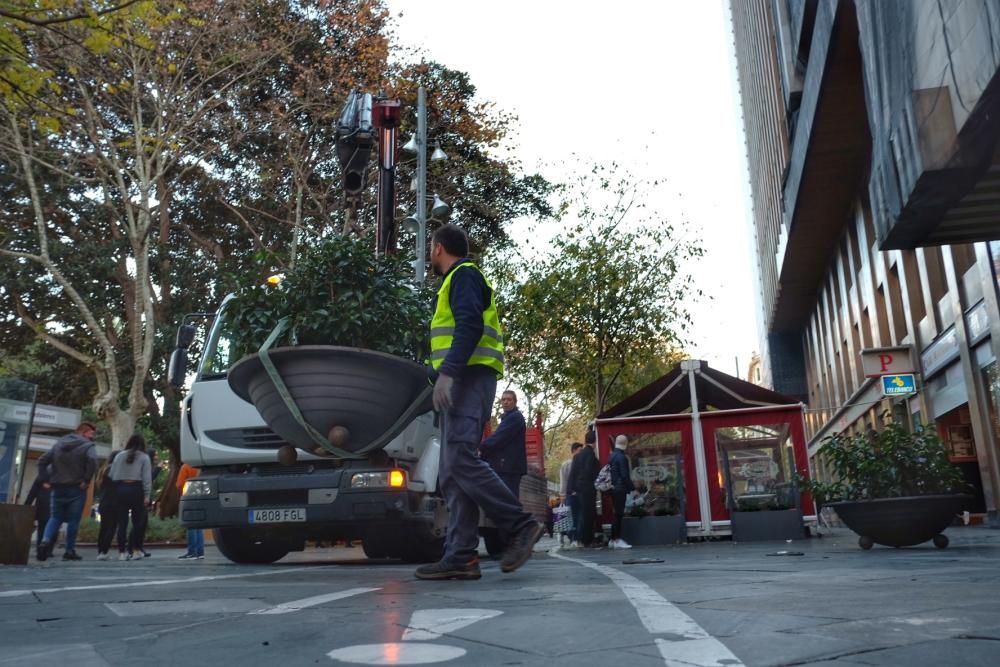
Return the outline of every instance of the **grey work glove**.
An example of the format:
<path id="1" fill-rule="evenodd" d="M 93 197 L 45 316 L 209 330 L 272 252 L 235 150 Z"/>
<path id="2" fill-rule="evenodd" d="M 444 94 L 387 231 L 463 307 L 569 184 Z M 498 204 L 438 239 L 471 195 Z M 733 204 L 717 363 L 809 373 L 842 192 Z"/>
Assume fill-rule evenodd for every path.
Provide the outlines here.
<path id="1" fill-rule="evenodd" d="M 454 383 L 454 378 L 444 374 L 439 374 L 434 386 L 432 402 L 436 411 L 443 413 L 452 407 L 453 403 L 452 396 L 452 391 Z"/>

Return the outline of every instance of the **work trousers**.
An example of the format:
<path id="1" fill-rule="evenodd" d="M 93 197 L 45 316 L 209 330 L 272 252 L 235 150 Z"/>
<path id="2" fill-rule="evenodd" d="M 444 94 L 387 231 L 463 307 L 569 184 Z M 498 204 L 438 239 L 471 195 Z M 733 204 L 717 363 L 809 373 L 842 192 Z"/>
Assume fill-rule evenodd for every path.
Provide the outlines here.
<path id="1" fill-rule="evenodd" d="M 593 542 L 594 536 L 594 524 L 596 512 L 596 490 L 590 490 L 588 491 L 578 492 L 574 497 L 578 507 L 579 522 L 575 522 L 575 535 L 577 540 L 584 546 L 588 546 Z"/>
<path id="2" fill-rule="evenodd" d="M 582 533 L 580 498 L 575 494 L 567 496 L 565 500 L 566 504 L 569 508 L 573 527 L 572 530 L 567 532 L 567 536 L 569 540 L 578 542 L 582 541 L 580 537 Z"/>
<path id="3" fill-rule="evenodd" d="M 534 519 L 523 510 L 517 498 L 489 465 L 476 455 L 486 421 L 495 398 L 496 374 L 486 366 L 474 366 L 466 369 L 455 381 L 453 389 L 453 405 L 444 418 L 441 457 L 439 467 L 439 484 L 449 510 L 444 559 L 450 563 L 467 563 L 477 557 L 479 540 L 478 529 L 480 508 L 496 525 L 501 532 L 510 535 L 528 526 Z"/>

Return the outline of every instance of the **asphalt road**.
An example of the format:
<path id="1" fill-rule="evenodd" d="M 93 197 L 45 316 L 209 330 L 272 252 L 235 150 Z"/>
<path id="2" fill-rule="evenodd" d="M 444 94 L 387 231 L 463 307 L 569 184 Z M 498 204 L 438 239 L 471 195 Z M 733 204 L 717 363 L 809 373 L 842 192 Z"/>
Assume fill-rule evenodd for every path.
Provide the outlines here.
<path id="1" fill-rule="evenodd" d="M 157 549 L 152 558 L 137 562 L 95 562 L 92 550 L 81 550 L 90 560 L 68 564 L 59 560 L 0 568 L 0 665 L 241 665 L 435 664 L 458 665 L 685 665 L 1000 665 L 1000 531 L 970 527 L 949 529 L 952 547 L 860 550 L 847 530 L 795 544 L 735 544 L 723 542 L 621 551 L 548 551 L 555 543 L 540 542 L 537 555 L 515 574 L 503 575 L 495 562 L 484 561 L 481 581 L 429 582 L 414 580 L 411 565 L 365 561 L 360 549 L 309 550 L 270 566 L 236 566 L 209 547 L 205 561 L 176 561 L 181 550 Z M 623 563 L 632 559 L 660 559 L 664 562 Z"/>

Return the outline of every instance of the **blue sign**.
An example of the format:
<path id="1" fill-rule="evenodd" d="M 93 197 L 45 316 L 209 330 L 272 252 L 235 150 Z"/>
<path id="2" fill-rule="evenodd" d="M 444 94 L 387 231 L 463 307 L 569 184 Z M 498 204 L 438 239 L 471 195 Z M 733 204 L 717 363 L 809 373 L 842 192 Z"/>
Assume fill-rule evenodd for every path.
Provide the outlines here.
<path id="1" fill-rule="evenodd" d="M 883 396 L 908 396 L 916 393 L 916 387 L 915 376 L 912 374 L 905 374 L 901 375 L 894 375 L 882 376 Z"/>

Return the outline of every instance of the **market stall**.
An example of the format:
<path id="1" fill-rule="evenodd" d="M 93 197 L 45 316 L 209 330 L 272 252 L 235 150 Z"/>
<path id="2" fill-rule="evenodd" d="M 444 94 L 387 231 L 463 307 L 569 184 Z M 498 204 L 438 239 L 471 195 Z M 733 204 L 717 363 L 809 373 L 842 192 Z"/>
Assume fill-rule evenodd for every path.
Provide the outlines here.
<path id="1" fill-rule="evenodd" d="M 797 400 L 711 369 L 705 361 L 690 360 L 599 415 L 595 422 L 600 460 L 607 462 L 616 435 L 628 435 L 633 482 L 643 491 L 642 504 L 630 512 L 634 517 L 682 516 L 687 538 L 732 535 L 735 541 L 804 538 L 806 527 L 817 519 L 812 496 L 800 490 L 796 475 L 809 476 L 808 456 L 804 434 L 803 405 Z"/>

